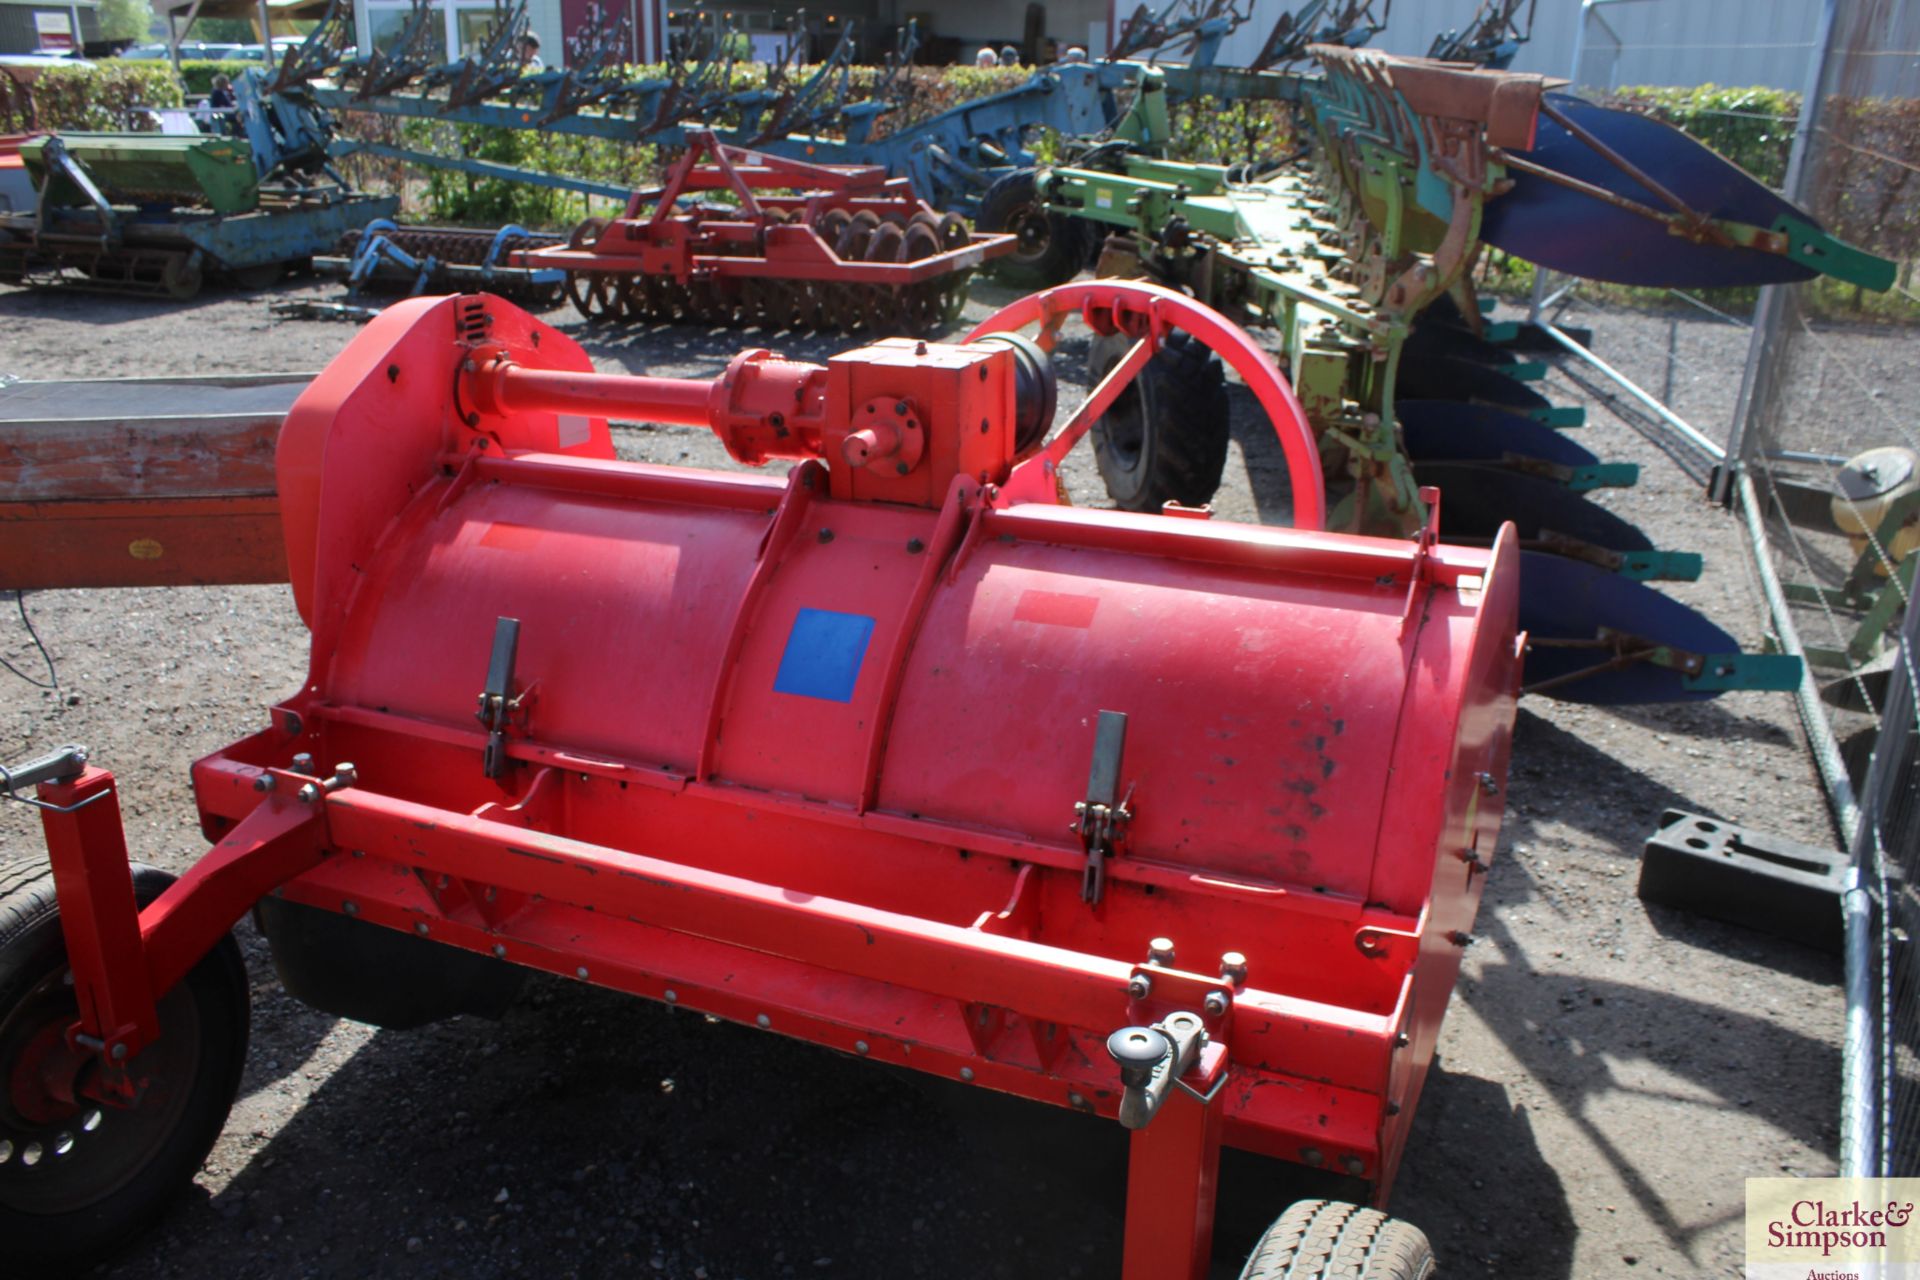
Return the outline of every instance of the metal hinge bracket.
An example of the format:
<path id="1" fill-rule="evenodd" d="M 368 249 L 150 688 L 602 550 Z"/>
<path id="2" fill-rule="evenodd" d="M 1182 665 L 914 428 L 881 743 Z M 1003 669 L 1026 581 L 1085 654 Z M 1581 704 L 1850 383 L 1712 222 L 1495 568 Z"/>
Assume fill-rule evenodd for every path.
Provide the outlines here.
<path id="1" fill-rule="evenodd" d="M 1132 788 L 1116 803 L 1127 725 L 1126 713 L 1102 710 L 1099 714 L 1086 798 L 1075 804 L 1075 820 L 1071 828 L 1079 834 L 1086 857 L 1082 888 L 1082 901 L 1097 905 L 1104 891 L 1105 861 L 1118 853 L 1133 815 L 1130 806 Z"/>

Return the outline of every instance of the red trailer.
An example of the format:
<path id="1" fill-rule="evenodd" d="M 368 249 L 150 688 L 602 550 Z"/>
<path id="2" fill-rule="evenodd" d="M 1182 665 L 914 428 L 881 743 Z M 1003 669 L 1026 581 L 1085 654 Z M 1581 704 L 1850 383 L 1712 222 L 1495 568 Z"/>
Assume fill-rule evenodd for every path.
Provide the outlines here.
<path id="1" fill-rule="evenodd" d="M 245 1045 L 246 985 L 228 929 L 253 909 L 289 991 L 330 1011 L 395 1026 L 491 1005 L 522 966 L 670 1003 L 858 1055 L 1117 1120 L 1133 1131 L 1125 1247 L 1128 1280 L 1199 1280 L 1207 1266 L 1219 1145 L 1226 1143 L 1391 1189 L 1496 841 L 1519 667 L 1512 530 L 1487 549 L 1320 533 L 1318 455 L 1288 384 L 1243 333 L 1193 301 L 1154 286 L 1092 281 L 1025 300 L 955 345 L 886 339 L 815 365 L 748 351 L 711 382 L 596 374 L 580 346 L 506 303 L 484 297 L 407 300 L 378 316 L 296 402 L 279 441 L 278 478 L 290 580 L 312 637 L 310 675 L 256 733 L 192 766 L 208 854 L 176 882 L 129 869 L 112 775 L 72 749 L 12 771 L 11 790 L 37 782 L 52 871 L 14 877 L 0 896 L 0 1230 L 12 1257 L 66 1265 L 98 1257 L 152 1222 L 209 1149 L 231 1102 Z M 1053 470 L 1175 327 L 1222 351 L 1277 424 L 1299 507 L 1293 529 L 1061 506 Z M 1283 1217 L 1255 1260 L 1297 1276 L 1424 1274 L 1431 1261 L 1420 1233 L 1371 1209 L 1317 1203 Z M 709 425 L 741 461 L 798 460 L 784 479 L 617 462 L 605 420 Z M 1049 346 L 1068 318 L 1134 339 L 1128 354 L 1055 433 Z M 1034 340 L 990 331 L 1038 324 Z"/>
<path id="2" fill-rule="evenodd" d="M 973 233 L 959 215 L 940 213 L 918 198 L 905 178 L 888 178 L 883 167 L 812 164 L 720 143 L 709 130 L 690 131 L 688 148 L 662 189 L 635 193 L 618 220 L 586 219 L 565 246 L 515 254 L 518 265 L 564 269 L 573 305 L 587 318 L 758 325 L 769 330 L 810 327 L 921 335 L 958 317 L 973 269 L 1014 249 L 1013 235 Z M 731 202 L 695 202 L 685 198 L 700 192 L 725 192 Z"/>

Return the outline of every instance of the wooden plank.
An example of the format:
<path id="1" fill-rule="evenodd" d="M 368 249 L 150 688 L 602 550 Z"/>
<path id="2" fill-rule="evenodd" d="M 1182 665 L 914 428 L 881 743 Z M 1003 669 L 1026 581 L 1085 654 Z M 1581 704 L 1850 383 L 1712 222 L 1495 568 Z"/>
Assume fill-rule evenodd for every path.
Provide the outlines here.
<path id="1" fill-rule="evenodd" d="M 238 497 L 157 499 L 129 501 L 0 502 L 0 589 L 33 589 L 271 583 L 287 582 L 288 572 L 277 498 L 270 494 Z"/>

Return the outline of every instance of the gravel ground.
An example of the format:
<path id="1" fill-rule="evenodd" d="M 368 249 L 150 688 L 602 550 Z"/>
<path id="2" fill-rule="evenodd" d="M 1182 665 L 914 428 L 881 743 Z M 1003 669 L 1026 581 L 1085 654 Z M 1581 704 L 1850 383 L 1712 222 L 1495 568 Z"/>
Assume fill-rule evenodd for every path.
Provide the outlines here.
<path id="1" fill-rule="evenodd" d="M 310 1012 L 281 993 L 250 923 L 238 929 L 254 984 L 254 1041 L 239 1105 L 195 1186 L 162 1227 L 104 1272 L 128 1280 L 167 1276 L 1107 1276 L 1116 1274 L 1126 1148 L 1118 1126 L 861 1063 L 830 1052 L 570 984 L 541 984 L 501 1023 L 463 1018 L 415 1032 L 384 1032 Z M 1738 1275 L 1744 1177 L 1834 1172 L 1842 1004 L 1837 961 L 1794 945 L 1641 904 L 1634 895 L 1638 850 L 1665 807 L 1685 808 L 1821 844 L 1833 837 L 1787 695 L 1744 693 L 1689 707 L 1591 709 L 1529 698 L 1519 712 L 1509 821 L 1391 1208 L 1430 1232 L 1449 1276 Z M 0 677 L 0 757 L 79 740 L 120 775 L 130 843 L 140 858 L 179 871 L 201 852 L 186 765 L 263 723 L 262 710 L 300 678 L 306 641 L 285 587 L 38 593 L 28 603 L 62 675 L 58 694 Z M 0 290 L 0 370 L 29 377 L 316 370 L 352 336 L 347 326 L 271 320 L 264 295 L 213 294 L 193 305 Z M 1587 440 L 1603 455 L 1642 463 L 1641 487 L 1601 496 L 1668 546 L 1704 551 L 1708 575 L 1670 590 L 1753 645 L 1762 629 L 1737 527 L 1646 440 L 1596 408 Z M 606 370 L 710 376 L 741 346 L 768 341 L 795 355 L 825 355 L 837 340 L 669 330 L 603 334 L 554 312 Z M 1258 1231 L 1292 1198 L 1318 1189 L 1302 1170 L 1236 1155 L 1226 1161 L 1215 1274 L 1231 1277 Z M 1233 450 L 1220 513 L 1239 520 L 1276 516 L 1277 449 L 1236 387 Z M 1709 321 L 1681 320 L 1702 351 L 1685 394 L 1730 405 L 1741 354 Z M 718 446 L 693 430 L 627 430 L 622 451 L 658 461 L 720 466 Z M 1630 362 L 1665 343 L 1665 320 L 1609 315 L 1600 352 Z M 0 860 L 36 856 L 39 825 L 24 808 L 0 805 Z M 0 617 L 0 652 L 19 665 L 31 657 L 16 617 Z M 1592 402 L 1557 371 L 1548 389 L 1561 402 Z M 977 286 L 970 317 L 1013 295 Z M 1069 477 L 1076 498 L 1093 501 L 1089 462 Z"/>

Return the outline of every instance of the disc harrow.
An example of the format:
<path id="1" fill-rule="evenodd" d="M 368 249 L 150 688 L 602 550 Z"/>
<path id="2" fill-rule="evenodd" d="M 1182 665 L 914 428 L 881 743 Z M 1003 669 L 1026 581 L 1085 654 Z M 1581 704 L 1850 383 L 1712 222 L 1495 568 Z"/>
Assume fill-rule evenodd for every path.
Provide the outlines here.
<path id="1" fill-rule="evenodd" d="M 937 212 L 918 197 L 905 179 L 889 179 L 879 166 L 815 166 L 726 145 L 702 130 L 661 190 L 635 193 L 620 219 L 588 218 L 575 228 L 566 245 L 517 253 L 510 259 L 529 267 L 565 269 L 567 297 L 584 318 L 609 323 L 670 323 L 924 336 L 958 319 L 973 270 L 1016 246 L 1012 235 L 976 234 L 959 215 Z M 727 193 L 728 199 L 690 200 L 690 192 Z"/>
<path id="2" fill-rule="evenodd" d="M 563 236 L 535 232 L 513 225 L 497 229 L 398 225 L 383 219 L 343 236 L 337 255 L 315 259 L 316 270 L 348 281 L 350 300 L 364 289 L 420 293 L 485 290 L 540 310 L 559 304 L 564 280 L 558 272 L 509 265 L 514 255 L 563 243 Z"/>

